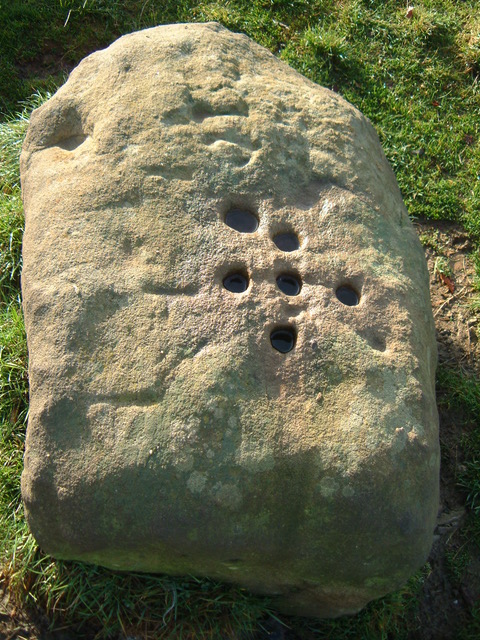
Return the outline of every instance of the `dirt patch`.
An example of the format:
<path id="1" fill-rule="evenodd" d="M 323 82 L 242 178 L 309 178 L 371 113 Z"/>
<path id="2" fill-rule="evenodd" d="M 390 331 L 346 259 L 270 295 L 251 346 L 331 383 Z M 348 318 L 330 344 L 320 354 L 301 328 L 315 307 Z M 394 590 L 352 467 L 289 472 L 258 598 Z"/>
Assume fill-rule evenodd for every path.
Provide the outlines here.
<path id="1" fill-rule="evenodd" d="M 9 595 L 5 590 L 0 589 L 0 640 L 18 640 L 25 639 L 32 640 L 43 639 L 45 631 L 48 627 L 48 620 L 42 620 L 39 614 L 33 612 L 28 609 L 20 609 L 11 602 Z"/>
<path id="2" fill-rule="evenodd" d="M 475 426 L 458 410 L 450 410 L 440 397 L 440 437 L 442 452 L 441 483 L 441 499 L 434 544 L 428 562 L 429 571 L 424 581 L 413 628 L 408 637 L 412 640 L 453 640 L 462 637 L 462 633 L 471 618 L 472 607 L 480 601 L 480 560 L 477 550 L 464 534 L 467 518 L 464 494 L 457 484 L 459 470 L 464 462 L 462 438 L 466 430 Z M 474 289 L 475 269 L 471 255 L 473 247 L 466 233 L 459 225 L 442 222 L 417 221 L 415 225 L 425 250 L 430 276 L 431 297 L 437 332 L 439 365 L 459 368 L 469 374 L 480 374 L 480 309 L 474 310 L 472 304 L 478 294 Z M 7 593 L 0 591 L 0 640 L 66 640 L 81 637 L 71 630 L 59 629 L 53 632 L 48 632 L 48 620 L 41 612 L 18 609 L 10 602 Z M 257 640 L 304 640 L 314 636 L 300 635 L 272 619 L 264 621 L 263 628 L 256 636 Z M 449 391 L 439 390 L 440 395 Z"/>
<path id="3" fill-rule="evenodd" d="M 425 250 L 430 276 L 430 288 L 433 312 L 435 320 L 440 364 L 457 366 L 467 373 L 480 373 L 480 343 L 478 333 L 480 318 L 480 309 L 475 313 L 472 308 L 475 297 L 479 295 L 474 289 L 475 267 L 471 256 L 473 246 L 466 232 L 458 225 L 453 223 L 428 221 L 414 223 Z"/>
<path id="4" fill-rule="evenodd" d="M 58 77 L 62 75 L 65 77 L 72 71 L 73 65 L 66 62 L 63 57 L 60 43 L 55 41 L 45 41 L 42 48 L 42 52 L 35 57 L 26 61 L 19 61 L 15 64 L 21 79 Z"/>

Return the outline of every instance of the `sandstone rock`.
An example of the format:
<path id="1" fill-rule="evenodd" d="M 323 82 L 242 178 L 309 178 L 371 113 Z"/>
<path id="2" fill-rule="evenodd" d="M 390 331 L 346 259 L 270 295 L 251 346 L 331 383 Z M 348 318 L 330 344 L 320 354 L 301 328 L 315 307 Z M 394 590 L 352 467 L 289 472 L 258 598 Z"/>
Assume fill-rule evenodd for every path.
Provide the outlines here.
<path id="1" fill-rule="evenodd" d="M 425 261 L 393 175 L 370 122 L 341 97 L 310 82 L 243 35 L 233 34 L 215 23 L 162 26 L 129 35 L 84 60 L 54 97 L 33 113 L 21 160 L 26 219 L 23 290 L 30 362 L 31 404 L 22 487 L 28 522 L 42 549 L 59 558 L 84 560 L 117 569 L 211 576 L 272 595 L 279 610 L 314 616 L 333 616 L 357 611 L 370 600 L 398 587 L 423 563 L 430 549 L 438 499 L 438 441 L 434 381 L 436 351 Z"/>

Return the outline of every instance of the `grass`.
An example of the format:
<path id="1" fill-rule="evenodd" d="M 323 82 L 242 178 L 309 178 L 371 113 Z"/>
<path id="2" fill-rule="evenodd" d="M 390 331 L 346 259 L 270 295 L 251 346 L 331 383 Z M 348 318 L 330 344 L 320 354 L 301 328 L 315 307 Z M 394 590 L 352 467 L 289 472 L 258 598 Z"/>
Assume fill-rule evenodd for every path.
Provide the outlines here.
<path id="1" fill-rule="evenodd" d="M 462 447 L 465 458 L 458 475 L 458 484 L 466 491 L 466 504 L 470 512 L 469 531 L 480 544 L 480 425 L 479 421 L 480 411 L 480 380 L 474 376 L 466 375 L 460 371 L 447 368 L 439 368 L 438 375 L 439 405 L 460 412 L 466 425 L 462 443 Z"/>
<path id="2" fill-rule="evenodd" d="M 15 0 L 0 4 L 0 151 L 0 576 L 4 584 L 9 584 L 20 605 L 39 608 L 55 624 L 74 625 L 79 636 L 105 638 L 138 633 L 147 638 L 246 638 L 275 621 L 268 599 L 257 598 L 241 589 L 208 581 L 117 573 L 86 565 L 56 561 L 43 555 L 29 534 L 23 516 L 19 487 L 28 403 L 27 357 L 19 288 L 23 220 L 18 171 L 18 155 L 31 108 L 44 99 L 43 94 L 63 81 L 66 72 L 89 52 L 107 45 L 119 35 L 136 29 L 169 22 L 218 20 L 232 30 L 246 33 L 314 81 L 338 91 L 372 119 L 398 180 L 411 216 L 463 223 L 478 250 L 480 238 L 480 23 L 477 0 L 424 0 L 408 16 L 405 4 L 392 0 L 232 0 L 221 2 L 138 0 Z M 438 372 L 439 408 L 457 412 L 466 432 L 460 445 L 463 460 L 457 471 L 457 482 L 464 490 L 469 518 L 463 553 L 450 552 L 453 577 L 459 580 L 480 541 L 480 382 L 458 369 L 442 368 Z M 360 615 L 335 621 L 283 620 L 299 638 L 364 639 L 408 638 L 419 632 L 419 601 L 430 572 L 428 564 L 400 591 L 368 606 Z M 462 638 L 473 638 L 480 634 L 480 607 L 473 608 Z M 478 291 L 480 287 L 480 259 L 477 251 Z M 435 237 L 425 239 L 425 244 L 435 244 Z M 439 261 L 439 273 L 449 267 Z"/>
<path id="3" fill-rule="evenodd" d="M 258 625 L 258 621 L 269 612 L 266 602 L 236 587 L 229 587 L 213 581 L 190 578 L 179 579 L 134 573 L 120 574 L 98 567 L 72 562 L 66 563 L 42 556 L 33 539 L 25 529 L 22 536 L 17 538 L 16 550 L 22 561 L 12 563 L 5 574 L 17 595 L 18 600 L 31 607 L 38 606 L 53 620 L 76 629 L 76 637 L 105 638 L 133 635 L 141 630 L 143 638 L 218 638 L 220 633 L 231 639 L 248 637 Z"/>
<path id="4" fill-rule="evenodd" d="M 457 581 L 461 582 L 463 577 L 473 562 L 478 561 L 480 544 L 480 381 L 476 376 L 466 375 L 462 371 L 440 366 L 437 375 L 437 389 L 439 406 L 458 413 L 458 419 L 464 423 L 464 433 L 461 444 L 462 454 L 464 458 L 463 463 L 459 466 L 457 478 L 458 485 L 465 490 L 465 504 L 467 511 L 467 520 L 461 538 L 461 547 L 453 551 L 448 550 L 446 559 L 451 571 L 456 574 Z M 480 604 L 478 601 L 472 605 L 471 618 L 460 636 L 465 640 L 477 640 L 480 636 Z"/>

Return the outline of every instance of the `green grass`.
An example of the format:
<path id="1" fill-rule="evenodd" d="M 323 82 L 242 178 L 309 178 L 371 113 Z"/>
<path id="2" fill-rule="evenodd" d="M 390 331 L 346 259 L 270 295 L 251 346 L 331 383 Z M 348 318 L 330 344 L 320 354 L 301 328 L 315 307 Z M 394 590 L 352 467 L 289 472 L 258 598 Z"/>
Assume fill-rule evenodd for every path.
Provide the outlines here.
<path id="1" fill-rule="evenodd" d="M 462 546 L 453 552 L 447 552 L 447 564 L 459 583 L 473 560 L 478 559 L 480 546 L 480 384 L 480 380 L 472 375 L 467 375 L 460 370 L 447 367 L 440 367 L 437 374 L 438 400 L 440 408 L 444 408 L 458 412 L 458 419 L 464 424 L 464 433 L 461 445 L 461 451 L 464 459 L 458 470 L 457 483 L 465 492 L 465 504 L 467 511 L 467 521 L 462 533 Z M 472 608 L 471 617 L 461 636 L 462 640 L 477 640 L 480 636 L 480 605 L 477 601 Z"/>
<path id="2" fill-rule="evenodd" d="M 77 638 L 86 637 L 108 638 L 142 633 L 142 638 L 219 638 L 222 634 L 231 639 L 249 637 L 258 624 L 260 619 L 269 613 L 267 602 L 251 595 L 237 587 L 224 585 L 213 581 L 188 578 L 181 579 L 133 573 L 123 574 L 90 565 L 57 561 L 42 555 L 33 539 L 23 526 L 21 535 L 17 534 L 15 551 L 19 559 L 6 566 L 5 575 L 16 594 L 18 602 L 31 607 L 40 607 L 54 621 L 75 628 Z"/>
<path id="3" fill-rule="evenodd" d="M 466 504 L 470 513 L 469 526 L 470 533 L 480 545 L 480 381 L 476 376 L 466 375 L 461 371 L 443 367 L 438 370 L 439 405 L 458 411 L 466 425 L 462 443 L 462 448 L 465 458 L 458 475 L 458 484 L 466 491 Z"/>
<path id="4" fill-rule="evenodd" d="M 21 144 L 28 122 L 28 109 L 24 109 L 20 115 L 0 124 L 0 337 L 0 545 L 0 560 L 2 565 L 11 553 L 12 541 L 16 538 L 21 511 L 19 480 L 22 467 L 22 459 L 27 410 L 28 383 L 27 378 L 27 356 L 26 341 L 21 308 L 20 291 L 21 248 L 23 225 L 23 215 L 19 181 L 18 160 Z"/>
<path id="5" fill-rule="evenodd" d="M 268 599 L 257 598 L 243 590 L 209 581 L 116 573 L 93 566 L 56 561 L 43 555 L 29 534 L 24 520 L 19 487 L 28 403 L 27 357 L 19 288 L 23 220 L 18 173 L 18 156 L 31 109 L 43 99 L 41 93 L 53 89 L 64 80 L 66 71 L 89 52 L 105 46 L 125 32 L 169 22 L 218 20 L 232 30 L 246 33 L 314 81 L 340 92 L 372 120 L 396 174 L 411 216 L 462 222 L 478 247 L 480 236 L 480 25 L 477 0 L 429 0 L 419 3 L 408 18 L 405 4 L 392 0 L 237 0 L 210 2 L 187 0 L 26 0 L 0 1 L 0 135 L 0 578 L 10 585 L 19 603 L 46 611 L 52 623 L 76 626 L 79 636 L 104 638 L 139 633 L 146 638 L 246 638 L 272 615 Z M 418 605 L 429 570 L 428 564 L 400 591 L 368 606 L 360 615 L 334 621 L 284 620 L 299 638 L 364 639 L 410 638 L 418 632 Z M 466 431 L 460 446 L 464 460 L 456 479 L 463 489 L 470 522 L 465 532 L 470 544 L 480 543 L 480 386 L 478 380 L 456 369 L 441 368 L 438 375 L 440 408 L 457 411 Z M 480 629 L 480 609 L 474 607 L 464 638 L 477 637 Z M 451 553 L 452 576 L 459 578 L 468 557 Z M 476 262 L 480 292 L 480 258 L 477 250 Z M 435 237 L 424 241 L 435 244 Z"/>

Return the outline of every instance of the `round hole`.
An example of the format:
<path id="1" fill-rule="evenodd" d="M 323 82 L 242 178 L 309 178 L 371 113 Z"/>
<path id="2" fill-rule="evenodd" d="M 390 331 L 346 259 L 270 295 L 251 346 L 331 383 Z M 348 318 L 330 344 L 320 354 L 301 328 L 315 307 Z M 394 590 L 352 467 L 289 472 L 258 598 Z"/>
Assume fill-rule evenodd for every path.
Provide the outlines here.
<path id="1" fill-rule="evenodd" d="M 252 233 L 256 231 L 259 223 L 257 217 L 253 214 L 251 212 L 239 209 L 231 209 L 226 215 L 225 222 L 228 226 L 237 231 L 243 233 Z"/>
<path id="2" fill-rule="evenodd" d="M 278 234 L 273 237 L 273 241 L 279 249 L 285 252 L 289 252 L 294 251 L 299 249 L 300 245 L 299 240 L 296 234 L 290 232 L 288 233 L 284 233 Z"/>
<path id="3" fill-rule="evenodd" d="M 298 295 L 301 289 L 301 283 L 300 279 L 296 276 L 291 274 L 282 274 L 277 277 L 276 281 L 278 286 L 281 291 L 287 295 L 292 296 Z"/>
<path id="4" fill-rule="evenodd" d="M 345 285 L 339 287 L 336 291 L 336 296 L 341 303 L 348 306 L 355 306 L 359 304 L 359 297 L 356 291 L 352 287 Z"/>
<path id="5" fill-rule="evenodd" d="M 242 293 L 247 290 L 248 286 L 248 278 L 244 275 L 240 273 L 233 273 L 224 278 L 223 282 L 223 286 L 228 290 L 234 293 Z"/>
<path id="6" fill-rule="evenodd" d="M 295 345 L 296 340 L 296 336 L 295 331 L 291 328 L 281 328 L 273 331 L 270 336 L 270 340 L 273 347 L 277 350 L 282 353 L 286 353 L 292 350 Z"/>

